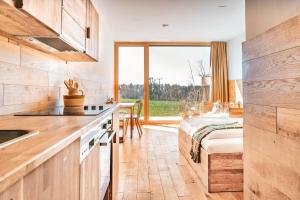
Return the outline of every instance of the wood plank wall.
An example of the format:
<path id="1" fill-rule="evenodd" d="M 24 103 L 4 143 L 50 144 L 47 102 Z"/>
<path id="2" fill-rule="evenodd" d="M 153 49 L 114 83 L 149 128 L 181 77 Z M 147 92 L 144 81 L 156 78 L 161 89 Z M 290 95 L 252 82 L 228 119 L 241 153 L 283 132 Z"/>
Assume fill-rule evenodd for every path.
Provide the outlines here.
<path id="1" fill-rule="evenodd" d="M 285 199 L 300 200 L 300 15 L 273 28 L 251 40 L 247 41 L 243 44 L 243 82 L 245 111 L 244 117 L 244 199 L 262 199 L 283 200 Z"/>
<path id="2" fill-rule="evenodd" d="M 92 104 L 104 102 L 107 96 L 112 96 L 113 88 L 113 67 L 110 69 L 106 68 L 104 69 L 99 62 L 93 63 L 67 63 L 49 55 L 43 53 L 24 46 L 20 46 L 10 41 L 6 38 L 0 36 L 0 115 L 9 114 L 22 111 L 35 110 L 55 105 L 63 105 L 63 101 L 62 97 L 66 92 L 63 80 L 74 76 L 78 78 L 86 94 L 86 104 Z"/>

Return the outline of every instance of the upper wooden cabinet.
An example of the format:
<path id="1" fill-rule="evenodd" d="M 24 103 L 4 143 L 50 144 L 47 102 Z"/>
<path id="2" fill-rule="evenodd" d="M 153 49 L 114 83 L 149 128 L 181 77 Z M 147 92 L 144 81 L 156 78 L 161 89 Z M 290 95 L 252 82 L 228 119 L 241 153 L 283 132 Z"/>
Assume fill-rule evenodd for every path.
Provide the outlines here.
<path id="1" fill-rule="evenodd" d="M 87 0 L 87 30 L 86 49 L 86 53 L 96 60 L 98 60 L 99 53 L 98 48 L 99 50 L 99 16 L 94 6 L 91 1 L 92 0 Z"/>
<path id="2" fill-rule="evenodd" d="M 87 4 L 87 0 L 63 0 L 63 9 L 79 24 L 84 30 L 86 26 L 86 16 L 87 10 L 86 8 Z"/>
<path id="3" fill-rule="evenodd" d="M 97 11 L 90 0 L 0 0 L 0 33 L 5 36 L 19 43 L 56 56 L 67 61 L 98 61 L 99 31 L 99 19 Z"/>
<path id="4" fill-rule="evenodd" d="M 21 9 L 23 4 L 19 4 L 14 0 L 0 0 L 0 29 L 3 34 L 8 34 L 4 36 L 39 36 L 54 37 L 58 35 L 57 33 L 41 22 L 39 19 L 31 16 L 38 16 L 38 14 L 34 14 L 33 8 L 30 9 L 26 10 Z M 44 15 L 44 18 L 47 18 L 46 15 Z M 49 11 L 45 11 L 46 14 Z M 30 10 L 31 10 L 32 9 L 32 14 Z M 46 1 L 41 1 L 44 2 Z"/>
<path id="5" fill-rule="evenodd" d="M 61 31 L 61 24 L 62 20 L 61 10 L 62 0 L 23 0 L 23 6 L 21 9 L 25 11 L 46 25 L 60 35 Z"/>

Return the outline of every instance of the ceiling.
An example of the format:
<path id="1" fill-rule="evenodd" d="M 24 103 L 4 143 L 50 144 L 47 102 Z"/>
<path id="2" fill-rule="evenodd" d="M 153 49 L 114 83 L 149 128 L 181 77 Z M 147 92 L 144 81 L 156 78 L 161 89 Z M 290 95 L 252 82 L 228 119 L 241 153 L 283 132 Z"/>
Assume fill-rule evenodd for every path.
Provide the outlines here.
<path id="1" fill-rule="evenodd" d="M 216 40 L 221 41 L 227 41 L 245 32 L 245 0 L 94 0 L 101 14 L 100 25 L 109 31 L 114 40 L 123 41 L 212 41 Z M 168 27 L 163 27 L 162 24 L 168 24 Z"/>

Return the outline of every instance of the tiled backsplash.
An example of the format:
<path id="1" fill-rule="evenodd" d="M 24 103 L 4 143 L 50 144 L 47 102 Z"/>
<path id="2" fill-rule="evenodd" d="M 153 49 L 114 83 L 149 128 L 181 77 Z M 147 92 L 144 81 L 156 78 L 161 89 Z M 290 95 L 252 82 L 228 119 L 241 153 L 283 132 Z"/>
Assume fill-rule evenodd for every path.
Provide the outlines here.
<path id="1" fill-rule="evenodd" d="M 105 68 L 98 62 L 84 63 L 86 62 L 71 63 L 67 63 L 54 57 L 27 47 L 18 45 L 4 37 L 0 37 L 0 115 L 10 114 L 16 112 L 39 109 L 54 105 L 63 105 L 63 101 L 62 96 L 67 93 L 63 81 L 67 79 L 76 77 L 79 81 L 80 86 L 85 91 L 86 97 L 85 104 L 103 103 L 106 97 L 113 95 L 113 86 L 112 75 L 113 68 Z"/>

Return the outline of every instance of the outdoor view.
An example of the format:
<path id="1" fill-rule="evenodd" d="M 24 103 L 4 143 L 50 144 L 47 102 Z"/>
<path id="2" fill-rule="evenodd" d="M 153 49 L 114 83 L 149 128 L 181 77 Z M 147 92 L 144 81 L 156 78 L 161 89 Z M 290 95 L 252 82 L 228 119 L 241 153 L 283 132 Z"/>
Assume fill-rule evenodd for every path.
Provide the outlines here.
<path id="1" fill-rule="evenodd" d="M 175 119 L 187 110 L 195 106 L 199 106 L 200 102 L 208 101 L 210 89 L 210 69 L 209 65 L 210 53 L 210 47 L 149 47 L 149 104 L 150 120 Z M 143 47 L 121 47 L 119 51 L 119 70 L 120 68 L 119 87 L 120 96 L 122 102 L 134 102 L 138 99 L 143 99 L 144 93 L 144 62 Z"/>

